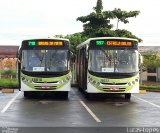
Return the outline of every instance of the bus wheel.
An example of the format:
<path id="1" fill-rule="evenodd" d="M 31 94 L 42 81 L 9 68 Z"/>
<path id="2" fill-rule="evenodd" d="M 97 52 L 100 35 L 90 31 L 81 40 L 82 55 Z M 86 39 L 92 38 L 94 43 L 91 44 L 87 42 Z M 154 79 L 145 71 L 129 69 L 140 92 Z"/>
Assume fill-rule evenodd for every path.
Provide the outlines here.
<path id="1" fill-rule="evenodd" d="M 61 96 L 62 98 L 67 99 L 68 99 L 68 91 L 64 92 L 60 92 L 62 93 Z"/>
<path id="2" fill-rule="evenodd" d="M 126 93 L 125 95 L 125 99 L 128 100 L 132 99 L 131 98 L 131 93 Z"/>
<path id="3" fill-rule="evenodd" d="M 85 92 L 85 95 L 86 99 L 91 100 L 93 99 L 93 95 L 94 94 Z"/>
<path id="4" fill-rule="evenodd" d="M 27 97 L 25 98 L 30 97 L 32 96 L 32 92 L 28 91 L 24 91 L 24 97 Z"/>

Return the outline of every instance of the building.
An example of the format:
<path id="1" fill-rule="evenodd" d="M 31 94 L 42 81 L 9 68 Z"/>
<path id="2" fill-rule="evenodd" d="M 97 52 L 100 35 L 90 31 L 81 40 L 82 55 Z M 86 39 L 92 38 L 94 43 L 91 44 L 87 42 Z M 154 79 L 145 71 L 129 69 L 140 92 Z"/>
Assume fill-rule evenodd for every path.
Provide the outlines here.
<path id="1" fill-rule="evenodd" d="M 17 51 L 19 47 L 17 46 L 0 46 L 0 70 L 11 69 L 16 69 L 16 59 L 17 61 L 16 57 Z"/>
<path id="2" fill-rule="evenodd" d="M 148 67 L 147 71 L 143 72 L 141 75 L 143 81 L 153 81 L 160 82 L 160 67 L 156 68 L 151 68 L 149 69 Z M 153 53 L 160 54 L 160 46 L 141 46 L 140 45 L 139 50 L 142 55 L 148 53 Z"/>

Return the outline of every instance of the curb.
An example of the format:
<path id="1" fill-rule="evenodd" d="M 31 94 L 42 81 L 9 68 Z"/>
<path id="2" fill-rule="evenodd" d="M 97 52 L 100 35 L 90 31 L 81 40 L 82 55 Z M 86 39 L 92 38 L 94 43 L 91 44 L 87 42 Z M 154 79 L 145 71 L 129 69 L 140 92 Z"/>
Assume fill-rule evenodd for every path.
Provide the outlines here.
<path id="1" fill-rule="evenodd" d="M 149 88 L 151 89 L 143 88 L 139 90 L 145 90 L 149 92 L 160 92 L 160 89 L 155 89 Z"/>
<path id="2" fill-rule="evenodd" d="M 6 89 L 2 89 L 2 93 L 14 93 L 14 89 L 4 88 Z"/>
<path id="3" fill-rule="evenodd" d="M 140 94 L 146 94 L 146 90 L 141 90 L 140 88 L 139 93 Z"/>
<path id="4" fill-rule="evenodd" d="M 160 92 L 160 90 L 159 89 L 155 90 L 157 89 L 145 89 L 149 92 Z"/>

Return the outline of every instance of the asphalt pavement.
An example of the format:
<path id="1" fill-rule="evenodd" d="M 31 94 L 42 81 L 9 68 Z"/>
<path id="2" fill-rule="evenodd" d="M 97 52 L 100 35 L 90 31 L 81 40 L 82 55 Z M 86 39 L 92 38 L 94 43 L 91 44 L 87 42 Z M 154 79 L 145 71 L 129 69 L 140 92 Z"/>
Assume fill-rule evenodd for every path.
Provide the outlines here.
<path id="1" fill-rule="evenodd" d="M 101 128 L 97 131 L 104 130 L 105 127 L 120 127 L 159 127 L 160 123 L 160 93 L 152 92 L 148 92 L 145 94 L 133 94 L 130 101 L 126 101 L 123 96 L 109 96 L 104 98 L 97 97 L 93 97 L 95 98 L 89 100 L 85 98 L 83 94 L 76 88 L 72 87 L 71 91 L 68 99 L 50 98 L 45 97 L 41 98 L 24 98 L 23 93 L 16 90 L 15 93 L 0 93 L 0 111 L 1 109 L 0 118 L 0 127 L 24 127 L 22 128 L 31 127 L 46 127 L 51 128 L 62 127 L 66 128 L 70 127 L 73 131 L 74 127 L 79 128 L 87 128 L 92 128 L 95 132 L 94 128 Z"/>

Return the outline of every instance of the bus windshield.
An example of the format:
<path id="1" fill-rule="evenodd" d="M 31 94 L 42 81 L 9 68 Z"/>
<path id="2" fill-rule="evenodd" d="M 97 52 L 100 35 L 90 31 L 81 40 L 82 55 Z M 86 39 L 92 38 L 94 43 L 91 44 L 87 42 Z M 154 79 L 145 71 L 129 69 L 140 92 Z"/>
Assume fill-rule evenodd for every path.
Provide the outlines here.
<path id="1" fill-rule="evenodd" d="M 51 72 L 60 72 L 67 71 L 69 69 L 68 54 L 68 50 L 23 50 L 22 53 L 22 62 L 21 69 L 25 71 L 36 72 L 46 72 L 44 71 Z"/>
<path id="2" fill-rule="evenodd" d="M 108 50 L 100 49 L 96 50 L 92 49 L 93 50 L 89 50 L 89 56 L 88 69 L 94 72 L 111 73 L 131 73 L 138 72 L 138 51 L 136 50 L 131 49 L 119 50 Z"/>

